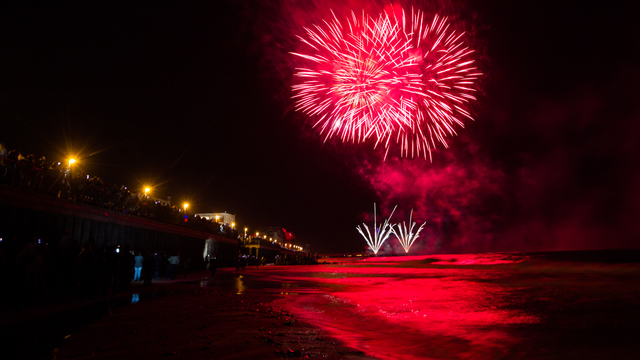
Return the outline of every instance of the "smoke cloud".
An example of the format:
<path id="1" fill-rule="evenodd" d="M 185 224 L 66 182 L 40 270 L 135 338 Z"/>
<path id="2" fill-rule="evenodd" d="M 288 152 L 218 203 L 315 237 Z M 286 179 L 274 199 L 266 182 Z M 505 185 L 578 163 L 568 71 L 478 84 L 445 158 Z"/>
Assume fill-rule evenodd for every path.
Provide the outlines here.
<path id="1" fill-rule="evenodd" d="M 461 137 L 453 140 L 455 147 L 436 152 L 433 163 L 422 159 L 389 159 L 385 161 L 364 161 L 358 171 L 378 194 L 384 214 L 388 215 L 394 206 L 399 205 L 392 222 L 408 221 L 409 211 L 414 208 L 414 221 L 427 223 L 412 252 L 445 253 L 499 251 L 543 251 L 638 247 L 640 207 L 640 169 L 637 165 L 640 148 L 637 136 L 640 132 L 640 100 L 631 89 L 639 72 L 630 71 L 608 88 L 582 88 L 563 98 L 537 101 L 529 108 L 505 113 L 504 108 L 496 104 Z M 398 253 L 402 251 L 393 236 L 385 250 Z"/>
<path id="2" fill-rule="evenodd" d="M 408 222 L 411 210 L 413 210 L 413 219 L 420 224 L 426 223 L 419 240 L 415 244 L 411 251 L 442 252 L 487 251 L 492 249 L 496 231 L 500 227 L 504 211 L 503 191 L 505 176 L 502 170 L 492 165 L 485 159 L 476 159 L 466 162 L 455 160 L 449 155 L 447 161 L 442 161 L 436 164 L 423 159 L 391 159 L 376 164 L 366 163 L 360 170 L 360 174 L 368 180 L 380 199 L 383 213 L 388 215 L 393 207 L 398 205 L 393 222 Z M 392 237 L 391 242 L 398 242 Z"/>
<path id="3" fill-rule="evenodd" d="M 623 56 L 591 55 L 577 59 L 578 55 L 564 54 L 570 66 L 562 62 L 562 56 L 550 61 L 547 53 L 529 45 L 514 47 L 512 40 L 527 44 L 518 36 L 503 36 L 513 23 L 511 14 L 504 18 L 487 4 L 484 10 L 476 11 L 458 1 L 442 1 L 418 4 L 426 11 L 440 12 L 464 23 L 468 35 L 475 40 L 490 39 L 493 44 L 474 43 L 483 57 L 481 67 L 487 75 L 488 88 L 482 91 L 477 119 L 460 132 L 461 136 L 449 140 L 452 148 L 436 150 L 434 160 L 389 158 L 384 162 L 376 151 L 363 150 L 368 144 L 346 146 L 330 139 L 321 150 L 345 160 L 377 195 L 380 212 L 388 216 L 394 206 L 399 205 L 392 222 L 408 221 L 409 213 L 413 208 L 415 221 L 427 224 L 411 251 L 431 252 L 532 251 L 640 247 L 640 215 L 640 169 L 637 165 L 640 154 L 640 99 L 637 84 L 640 79 L 640 70 L 625 65 Z M 322 143 L 308 120 L 292 111 L 291 88 L 294 63 L 289 55 L 300 44 L 295 35 L 304 34 L 304 27 L 330 17 L 332 9 L 340 18 L 352 9 L 374 13 L 390 3 L 352 0 L 346 2 L 311 0 L 303 3 L 284 1 L 275 6 L 267 1 L 263 8 L 253 7 L 246 17 L 258 39 L 256 53 L 261 60 L 265 82 L 274 88 L 273 94 L 283 105 L 285 117 L 299 125 L 301 136 L 318 144 Z M 404 252 L 392 236 L 382 251 Z M 487 29 L 482 27 L 480 18 L 489 13 Z M 576 39 L 558 41 L 561 50 Z M 368 221 L 372 211 L 368 210 L 360 219 Z M 414 1 L 401 1 L 404 7 L 419 3 Z M 532 64 L 547 66 L 533 69 Z M 600 70 L 592 71 L 596 62 Z M 371 203 L 361 206 L 370 210 Z M 607 61 L 606 71 L 601 63 Z M 583 49 L 575 46 L 572 52 Z"/>

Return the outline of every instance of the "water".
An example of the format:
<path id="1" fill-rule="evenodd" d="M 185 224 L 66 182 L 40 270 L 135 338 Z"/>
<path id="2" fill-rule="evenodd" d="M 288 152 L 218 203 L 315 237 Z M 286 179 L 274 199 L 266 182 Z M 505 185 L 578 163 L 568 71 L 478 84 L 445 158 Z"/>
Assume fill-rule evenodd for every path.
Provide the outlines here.
<path id="1" fill-rule="evenodd" d="M 589 252 L 518 253 L 333 259 L 334 264 L 316 266 L 270 267 L 249 270 L 242 279 L 242 291 L 267 291 L 289 295 L 275 302 L 303 320 L 319 326 L 351 347 L 381 359 L 415 359 L 422 358 L 445 359 L 471 358 L 478 359 L 514 358 L 531 359 L 637 358 L 640 345 L 640 251 L 593 251 Z"/>
<path id="2" fill-rule="evenodd" d="M 283 295 L 273 305 L 283 308 L 302 320 L 320 327 L 349 346 L 370 356 L 383 359 L 636 359 L 640 348 L 640 250 L 624 251 L 563 252 L 527 254 L 520 253 L 331 259 L 332 264 L 309 266 L 250 267 L 244 272 L 223 271 L 212 281 L 194 280 L 192 285 L 233 289 L 240 295 L 252 292 Z M 5 342 L 2 352 L 8 358 L 44 358 L 64 338 L 118 306 L 140 306 L 163 293 L 141 293 L 74 307 L 2 329 Z"/>

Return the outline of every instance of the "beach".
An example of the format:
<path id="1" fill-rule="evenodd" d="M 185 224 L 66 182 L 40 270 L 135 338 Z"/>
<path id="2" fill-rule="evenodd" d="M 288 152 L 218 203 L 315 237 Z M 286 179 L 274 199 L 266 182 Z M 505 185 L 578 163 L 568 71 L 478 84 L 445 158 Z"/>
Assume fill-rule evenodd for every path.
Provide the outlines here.
<path id="1" fill-rule="evenodd" d="M 205 277 L 207 273 L 193 274 L 186 281 L 158 284 L 151 288 L 134 287 L 135 294 L 129 296 L 133 303 L 115 308 L 99 320 L 84 327 L 77 333 L 68 335 L 57 348 L 52 351 L 52 357 L 58 359 L 143 359 L 165 357 L 180 359 L 277 359 L 290 357 L 335 359 L 352 358 L 365 358 L 362 352 L 347 348 L 320 329 L 298 320 L 295 315 L 281 308 L 269 304 L 278 297 L 274 295 L 251 293 L 238 293 L 238 289 L 227 285 L 235 283 L 238 276 L 230 268 L 228 272 L 220 271 L 213 280 Z"/>
<path id="2" fill-rule="evenodd" d="M 166 357 L 181 359 L 274 359 L 285 358 L 362 359 L 635 359 L 640 347 L 640 264 L 637 251 L 606 251 L 602 252 L 508 253 L 331 259 L 320 265 L 247 267 L 243 272 L 230 268 L 219 269 L 214 279 L 207 278 L 208 273 L 195 273 L 176 281 L 161 281 L 148 288 L 134 282 L 129 293 L 120 293 L 107 308 L 99 302 L 93 318 L 76 327 L 67 327 L 64 336 L 50 346 L 49 357 L 59 359 L 140 359 Z M 25 359 L 39 358 L 26 354 Z"/>

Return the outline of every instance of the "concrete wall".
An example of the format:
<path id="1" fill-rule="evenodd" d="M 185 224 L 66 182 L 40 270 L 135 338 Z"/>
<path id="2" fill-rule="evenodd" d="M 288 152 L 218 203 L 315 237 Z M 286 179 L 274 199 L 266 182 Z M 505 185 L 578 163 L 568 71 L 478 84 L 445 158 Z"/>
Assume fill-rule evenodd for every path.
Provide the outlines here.
<path id="1" fill-rule="evenodd" d="M 39 194 L 27 189 L 0 188 L 0 237 L 4 239 L 15 239 L 22 244 L 39 239 L 45 243 L 70 238 L 84 243 L 90 239 L 95 239 L 100 247 L 108 244 L 129 245 L 132 249 L 160 251 L 171 253 L 179 252 L 190 255 L 194 258 L 203 256 L 206 239 L 213 240 L 213 251 L 222 259 L 234 258 L 239 250 L 237 240 L 175 224 L 161 222 L 156 220 L 84 204 L 58 199 L 45 194 Z"/>

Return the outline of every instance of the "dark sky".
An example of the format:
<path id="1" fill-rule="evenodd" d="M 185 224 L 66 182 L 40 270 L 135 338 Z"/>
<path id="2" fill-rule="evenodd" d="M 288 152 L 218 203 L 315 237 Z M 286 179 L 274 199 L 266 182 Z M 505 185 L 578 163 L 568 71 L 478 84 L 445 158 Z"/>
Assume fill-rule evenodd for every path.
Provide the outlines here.
<path id="1" fill-rule="evenodd" d="M 292 230 L 302 244 L 310 243 L 315 251 L 359 251 L 365 246 L 355 229 L 376 202 L 387 211 L 393 202 L 422 209 L 417 219 L 428 223 L 429 251 L 539 250 L 638 247 L 640 207 L 638 156 L 640 127 L 640 74 L 638 8 L 629 2 L 540 1 L 536 2 L 492 1 L 444 2 L 450 15 L 455 8 L 475 39 L 484 73 L 481 97 L 474 110 L 476 120 L 451 141 L 451 149 L 435 152 L 433 163 L 390 158 L 385 164 L 363 146 L 323 143 L 293 110 L 290 98 L 291 66 L 287 61 L 292 29 L 301 20 L 287 18 L 298 11 L 311 11 L 319 5 L 310 0 L 301 10 L 294 2 L 222 1 L 188 4 L 177 2 L 135 2 L 123 6 L 96 2 L 65 5 L 61 2 L 0 4 L 0 139 L 10 148 L 61 160 L 74 153 L 87 173 L 134 188 L 153 183 L 156 196 L 172 196 L 174 202 L 188 201 L 195 211 L 236 213 L 238 226 L 258 230 L 274 224 Z M 358 6 L 359 0 L 335 2 L 335 6 Z M 400 186 L 388 180 L 404 171 Z"/>

